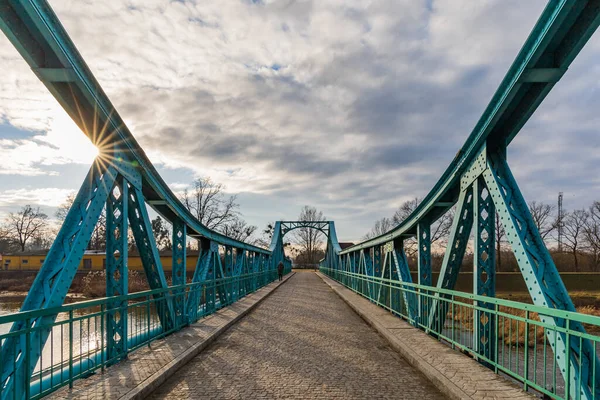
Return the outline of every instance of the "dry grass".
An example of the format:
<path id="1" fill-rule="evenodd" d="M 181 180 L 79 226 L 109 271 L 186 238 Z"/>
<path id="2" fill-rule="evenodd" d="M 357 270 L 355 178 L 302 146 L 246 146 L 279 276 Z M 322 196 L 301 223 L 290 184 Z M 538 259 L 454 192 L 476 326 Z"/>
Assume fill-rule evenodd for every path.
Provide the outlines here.
<path id="1" fill-rule="evenodd" d="M 0 279 L 0 291 L 21 292 L 27 292 L 31 289 L 31 285 L 32 285 L 35 277 L 31 275 L 25 276 L 20 278 L 16 278 Z"/>
<path id="2" fill-rule="evenodd" d="M 78 274 L 73 281 L 69 293 L 74 294 L 82 295 L 88 298 L 106 297 L 106 275 L 105 271 L 93 271 L 86 274 Z M 24 272 L 22 276 L 0 279 L 0 291 L 9 292 L 20 295 L 29 291 L 35 278 L 33 274 Z M 129 293 L 139 292 L 140 291 L 149 290 L 146 278 L 144 274 L 137 271 L 130 271 L 128 278 Z"/>
<path id="3" fill-rule="evenodd" d="M 74 281 L 71 289 L 72 291 L 81 293 L 85 296 L 91 298 L 106 297 L 106 275 L 105 271 L 93 271 L 84 276 L 81 280 L 80 284 L 76 285 Z M 149 287 L 145 276 L 137 271 L 129 271 L 128 278 L 128 292 L 132 293 L 149 290 Z"/>
<path id="4" fill-rule="evenodd" d="M 498 324 L 499 331 L 498 336 L 507 345 L 524 345 L 526 328 L 528 329 L 527 342 L 528 346 L 533 347 L 535 344 L 540 345 L 544 343 L 545 337 L 545 331 L 542 327 L 535 324 L 529 324 L 507 317 L 499 317 Z M 448 312 L 449 319 L 453 319 L 461 328 L 472 332 L 474 325 L 474 316 L 471 308 L 464 306 L 455 305 L 454 311 L 450 310 Z M 600 308 L 590 305 L 576 307 L 577 312 L 589 315 L 600 316 Z M 524 318 L 526 317 L 526 311 L 509 307 L 501 306 L 499 312 Z M 584 324 L 586 331 L 592 334 L 600 334 L 600 326 Z M 531 312 L 528 316 L 529 320 L 540 321 L 538 313 Z M 481 318 L 487 318 L 488 316 L 481 315 Z"/>

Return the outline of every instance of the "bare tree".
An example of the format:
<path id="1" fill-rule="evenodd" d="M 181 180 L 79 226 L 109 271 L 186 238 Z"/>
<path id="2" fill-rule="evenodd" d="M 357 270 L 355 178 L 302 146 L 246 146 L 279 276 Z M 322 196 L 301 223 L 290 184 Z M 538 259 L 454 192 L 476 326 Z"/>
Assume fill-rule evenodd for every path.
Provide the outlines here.
<path id="1" fill-rule="evenodd" d="M 416 197 L 414 199 L 403 202 L 395 212 L 391 219 L 394 227 L 399 225 L 407 218 L 408 218 L 417 207 L 422 200 Z M 416 238 L 412 237 L 404 240 L 404 249 L 407 255 L 412 258 L 417 251 L 417 242 Z"/>
<path id="2" fill-rule="evenodd" d="M 97 221 L 88 244 L 88 250 L 106 250 L 106 208 L 104 207 Z M 62 204 L 58 208 L 55 215 L 58 220 L 62 222 L 66 219 L 68 213 L 73 205 L 76 196 L 75 193 L 70 193 Z"/>
<path id="3" fill-rule="evenodd" d="M 256 231 L 257 227 L 253 225 L 248 225 L 245 220 L 237 216 L 227 224 L 223 225 L 220 231 L 225 235 L 233 239 L 241 241 L 246 241 L 250 239 L 254 233 Z"/>
<path id="4" fill-rule="evenodd" d="M 392 219 L 385 217 L 381 219 L 376 221 L 374 225 L 368 233 L 363 236 L 364 240 L 370 239 L 381 235 L 386 233 L 390 231 L 394 226 Z"/>
<path id="5" fill-rule="evenodd" d="M 438 243 L 447 243 L 448 237 L 452 227 L 453 222 L 455 215 L 455 207 L 452 207 L 437 220 L 431 227 L 431 244 Z"/>
<path id="6" fill-rule="evenodd" d="M 191 190 L 186 189 L 180 199 L 186 208 L 204 225 L 210 229 L 217 230 L 225 225 L 234 221 L 238 214 L 237 210 L 239 206 L 236 202 L 236 196 L 225 197 L 224 192 L 224 185 L 213 182 L 211 178 L 207 177 L 195 179 Z"/>
<path id="7" fill-rule="evenodd" d="M 495 222 L 495 229 L 496 251 L 496 266 L 498 271 L 501 271 L 502 267 L 502 250 L 506 242 L 506 233 L 504 228 L 500 220 L 499 214 L 496 211 L 495 217 L 496 221 Z"/>
<path id="8" fill-rule="evenodd" d="M 10 231 L 6 226 L 0 225 L 0 254 L 11 251 L 14 249 L 15 245 L 14 239 L 10 233 Z"/>
<path id="9" fill-rule="evenodd" d="M 21 251 L 25 251 L 26 245 L 29 240 L 39 236 L 42 236 L 47 225 L 48 216 L 40 211 L 39 207 L 35 209 L 29 205 L 25 205 L 19 212 L 9 214 L 6 220 L 7 227 L 13 239 L 19 246 Z"/>
<path id="10" fill-rule="evenodd" d="M 389 231 L 400 224 L 411 215 L 421 202 L 420 198 L 415 198 L 412 200 L 408 200 L 401 204 L 394 214 L 391 219 L 385 218 L 376 222 L 371 231 L 365 237 L 374 233 L 379 233 L 370 237 L 374 237 Z M 430 240 L 432 245 L 446 241 L 452 226 L 452 223 L 454 218 L 455 208 L 453 207 L 437 219 L 431 226 Z M 417 247 L 417 242 L 416 238 L 411 238 L 404 241 L 405 250 L 408 256 L 412 256 L 416 253 Z M 389 221 L 390 227 L 385 225 Z"/>
<path id="11" fill-rule="evenodd" d="M 154 238 L 155 238 L 156 244 L 159 250 L 172 250 L 171 233 L 167 225 L 161 217 L 157 216 L 154 220 L 151 221 L 151 225 Z"/>
<path id="12" fill-rule="evenodd" d="M 563 233 L 564 241 L 563 245 L 571 252 L 574 258 L 574 264 L 575 272 L 579 271 L 578 255 L 584 244 L 584 239 L 585 229 L 588 222 L 589 216 L 588 212 L 584 209 L 579 209 L 566 214 L 563 220 Z"/>
<path id="13" fill-rule="evenodd" d="M 256 245 L 261 246 L 259 247 L 267 248 L 270 246 L 272 238 L 274 231 L 275 223 L 273 222 L 269 222 L 266 226 L 261 232 L 261 236 L 254 241 Z"/>
<path id="14" fill-rule="evenodd" d="M 421 201 L 421 199 L 415 197 L 413 200 L 406 201 L 400 205 L 400 206 L 396 211 L 392 217 L 392 222 L 394 226 L 396 226 L 403 222 L 407 218 L 409 217 L 411 213 L 415 210 Z"/>
<path id="15" fill-rule="evenodd" d="M 556 207 L 552 205 L 541 202 L 532 201 L 528 204 L 530 213 L 535 224 L 543 240 L 556 228 L 556 218 L 554 218 L 553 214 Z"/>
<path id="16" fill-rule="evenodd" d="M 595 200 L 590 207 L 588 213 L 588 217 L 584 230 L 584 237 L 586 245 L 593 256 L 596 269 L 600 263 L 600 202 Z"/>
<path id="17" fill-rule="evenodd" d="M 318 262 L 317 255 L 317 250 L 320 249 L 323 243 L 323 234 L 318 230 L 310 228 L 298 228 L 295 232 L 296 243 L 300 246 L 301 250 L 305 253 L 310 263 L 314 264 Z M 298 218 L 299 221 L 325 221 L 325 218 L 322 212 L 317 210 L 316 207 L 304 206 Z"/>

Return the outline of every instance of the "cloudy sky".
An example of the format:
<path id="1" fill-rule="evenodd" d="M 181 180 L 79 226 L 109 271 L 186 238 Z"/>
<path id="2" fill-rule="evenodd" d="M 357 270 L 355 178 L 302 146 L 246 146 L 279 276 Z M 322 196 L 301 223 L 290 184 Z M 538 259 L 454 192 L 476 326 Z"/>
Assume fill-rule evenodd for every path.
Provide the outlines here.
<path id="1" fill-rule="evenodd" d="M 336 222 L 339 240 L 359 239 L 378 218 L 391 215 L 400 202 L 427 194 L 469 134 L 544 7 L 544 0 L 425 0 L 321 1 L 263 0 L 184 1 L 146 0 L 51 0 L 51 4 L 90 67 L 139 142 L 174 191 L 181 190 L 197 176 L 207 176 L 226 185 L 228 192 L 237 193 L 245 219 L 261 227 L 275 219 L 294 219 L 304 204 L 314 205 Z M 51 215 L 69 192 L 78 189 L 96 151 L 68 118 L 4 36 L 0 37 L 0 216 L 25 204 L 39 205 Z M 566 208 L 582 207 L 599 198 L 598 155 L 600 144 L 600 34 L 595 35 L 509 149 L 509 162 L 527 199 L 555 203 L 558 191 L 564 191 Z"/>

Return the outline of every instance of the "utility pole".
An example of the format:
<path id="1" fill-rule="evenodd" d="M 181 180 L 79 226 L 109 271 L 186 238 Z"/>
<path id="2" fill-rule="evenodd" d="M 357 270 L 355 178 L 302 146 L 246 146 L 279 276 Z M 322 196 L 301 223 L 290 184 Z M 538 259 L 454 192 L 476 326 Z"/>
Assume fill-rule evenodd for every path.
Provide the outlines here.
<path id="1" fill-rule="evenodd" d="M 558 251 L 562 253 L 563 233 L 563 220 L 564 216 L 563 203 L 563 192 L 559 192 L 558 197 L 558 216 L 557 220 L 558 240 Z"/>

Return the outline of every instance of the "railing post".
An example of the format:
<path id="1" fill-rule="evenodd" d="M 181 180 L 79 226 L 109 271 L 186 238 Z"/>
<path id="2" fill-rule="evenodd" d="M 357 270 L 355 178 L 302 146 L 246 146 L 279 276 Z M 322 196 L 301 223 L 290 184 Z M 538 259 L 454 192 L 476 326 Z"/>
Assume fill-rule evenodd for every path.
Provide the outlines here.
<path id="1" fill-rule="evenodd" d="M 26 335 L 26 344 L 25 349 L 26 347 L 25 358 L 26 364 L 28 367 L 31 363 L 31 329 L 32 331 L 31 323 L 31 319 L 28 318 L 26 321 L 27 328 L 25 333 Z M 31 374 L 28 368 L 25 374 L 25 398 L 28 399 L 30 398 Z M 42 376 L 41 372 L 42 368 L 40 366 L 40 383 Z"/>
<path id="2" fill-rule="evenodd" d="M 71 309 L 69 312 L 69 388 L 72 389 L 73 387 L 73 312 Z"/>

